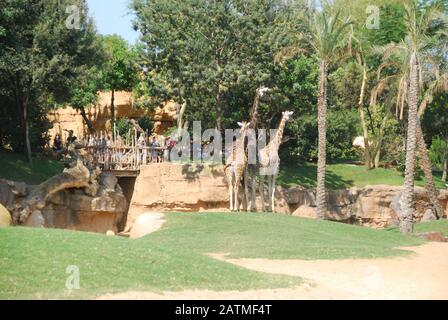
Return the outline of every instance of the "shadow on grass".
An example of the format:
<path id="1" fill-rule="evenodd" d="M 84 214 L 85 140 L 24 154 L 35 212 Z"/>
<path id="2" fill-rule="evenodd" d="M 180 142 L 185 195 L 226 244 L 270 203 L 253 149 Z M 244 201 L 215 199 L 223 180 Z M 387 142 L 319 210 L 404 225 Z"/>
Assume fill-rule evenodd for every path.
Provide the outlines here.
<path id="1" fill-rule="evenodd" d="M 298 165 L 285 165 L 281 170 L 278 177 L 278 182 L 281 186 L 288 187 L 299 185 L 305 188 L 316 188 L 317 168 L 316 164 L 306 163 L 301 163 Z M 326 187 L 332 189 L 339 189 L 348 188 L 354 186 L 354 181 L 350 179 L 344 179 L 342 176 L 335 173 L 327 168 L 326 175 Z"/>

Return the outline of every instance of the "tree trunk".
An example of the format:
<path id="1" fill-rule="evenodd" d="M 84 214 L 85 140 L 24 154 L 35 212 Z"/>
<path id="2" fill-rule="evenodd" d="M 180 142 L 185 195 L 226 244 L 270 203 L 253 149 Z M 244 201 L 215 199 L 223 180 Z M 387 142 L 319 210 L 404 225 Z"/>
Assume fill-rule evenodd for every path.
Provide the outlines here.
<path id="1" fill-rule="evenodd" d="M 112 132 L 115 124 L 115 103 L 114 105 L 115 99 L 115 91 L 116 90 L 112 89 L 111 96 L 111 128 Z"/>
<path id="2" fill-rule="evenodd" d="M 443 216 L 443 212 L 440 206 L 438 199 L 438 191 L 435 185 L 432 173 L 432 167 L 431 162 L 429 158 L 427 149 L 426 144 L 424 140 L 423 133 L 420 124 L 420 122 L 417 117 L 417 130 L 416 134 L 417 140 L 417 150 L 418 156 L 420 160 L 420 166 L 424 172 L 426 180 L 426 184 L 425 186 L 436 217 L 439 219 Z"/>
<path id="3" fill-rule="evenodd" d="M 446 137 L 445 140 L 446 147 L 445 148 L 445 155 L 443 163 L 443 169 L 442 180 L 445 184 L 447 180 L 448 162 L 448 137 Z"/>
<path id="4" fill-rule="evenodd" d="M 428 151 L 424 138 L 420 123 L 420 119 L 423 115 L 429 102 L 429 95 L 426 95 L 420 104 L 418 111 L 417 124 L 417 149 L 418 155 L 420 159 L 420 165 L 425 174 L 426 182 L 425 188 L 426 188 L 430 200 L 436 217 L 440 219 L 443 215 L 442 209 L 438 200 L 438 191 L 435 185 L 432 172 L 432 166 L 431 162 L 429 158 Z"/>
<path id="5" fill-rule="evenodd" d="M 28 111 L 28 99 L 27 97 L 23 103 L 23 112 L 24 128 L 26 151 L 28 161 L 30 165 L 33 165 L 32 156 L 31 146 L 29 134 L 29 130 Z"/>
<path id="6" fill-rule="evenodd" d="M 217 84 L 215 101 L 216 121 L 216 127 L 220 133 L 221 131 L 222 133 L 222 118 L 221 91 L 221 86 L 219 81 L 218 80 Z"/>
<path id="7" fill-rule="evenodd" d="M 326 115 L 327 103 L 326 99 L 327 81 L 327 67 L 326 62 L 324 59 L 320 64 L 320 70 L 318 100 L 318 153 L 317 176 L 316 205 L 317 203 L 317 214 L 319 219 L 324 219 L 325 217 L 327 207 L 326 204 L 325 176 L 326 172 Z"/>
<path id="8" fill-rule="evenodd" d="M 416 142 L 417 120 L 418 83 L 418 68 L 416 54 L 417 53 L 413 52 L 410 61 L 410 80 L 408 98 L 408 125 L 407 134 L 406 157 L 406 163 L 404 185 L 404 189 L 401 198 L 401 205 L 402 211 L 399 218 L 399 224 L 401 232 L 407 234 L 412 233 L 413 229 L 414 215 L 414 179 L 416 156 Z"/>
<path id="9" fill-rule="evenodd" d="M 363 129 L 364 147 L 364 156 L 365 164 L 369 170 L 372 166 L 370 147 L 368 136 L 368 132 L 367 125 L 365 120 L 364 103 L 365 90 L 367 78 L 367 71 L 365 65 L 363 65 L 363 77 L 361 87 L 360 95 L 359 99 L 358 108 L 360 116 L 362 131 Z"/>
<path id="10" fill-rule="evenodd" d="M 80 110 L 81 115 L 87 126 L 90 134 L 92 134 L 96 132 L 96 131 L 91 120 L 88 118 L 84 107 L 81 107 Z"/>
<path id="11" fill-rule="evenodd" d="M 182 134 L 182 129 L 183 131 L 184 124 L 183 120 L 185 111 L 187 106 L 187 102 L 185 101 L 184 101 L 178 113 L 177 118 L 177 130 L 176 141 L 179 142 L 181 138 Z"/>
<path id="12" fill-rule="evenodd" d="M 383 119 L 383 120 L 379 129 L 376 143 L 374 151 L 374 166 L 377 170 L 380 166 L 381 152 L 382 143 L 383 143 L 384 132 L 387 122 L 388 118 L 387 114 Z"/>

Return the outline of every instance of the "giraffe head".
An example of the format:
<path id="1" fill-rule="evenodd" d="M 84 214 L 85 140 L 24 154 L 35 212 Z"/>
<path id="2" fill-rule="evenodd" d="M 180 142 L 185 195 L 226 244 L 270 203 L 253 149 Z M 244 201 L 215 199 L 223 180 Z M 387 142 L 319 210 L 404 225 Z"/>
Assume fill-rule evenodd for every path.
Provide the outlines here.
<path id="1" fill-rule="evenodd" d="M 292 111 L 284 111 L 282 114 L 282 116 L 286 121 L 290 120 L 290 119 L 294 112 Z"/>
<path id="2" fill-rule="evenodd" d="M 267 87 L 263 86 L 259 87 L 257 90 L 257 94 L 261 97 L 263 97 L 267 92 L 271 91 L 271 89 Z"/>
<path id="3" fill-rule="evenodd" d="M 241 135 L 245 134 L 247 130 L 248 130 L 250 126 L 250 122 L 242 121 L 244 122 L 239 122 L 237 123 L 240 128 Z"/>

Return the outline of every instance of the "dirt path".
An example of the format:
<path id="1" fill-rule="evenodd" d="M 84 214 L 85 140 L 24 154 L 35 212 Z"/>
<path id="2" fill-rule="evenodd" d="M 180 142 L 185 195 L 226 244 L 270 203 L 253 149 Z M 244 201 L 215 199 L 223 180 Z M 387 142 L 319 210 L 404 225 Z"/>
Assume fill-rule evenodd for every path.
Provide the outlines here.
<path id="1" fill-rule="evenodd" d="M 230 299 L 351 299 L 448 299 L 448 243 L 437 243 L 433 242 L 418 247 L 408 248 L 416 253 L 408 257 L 371 259 L 317 260 L 308 261 L 302 260 L 235 259 L 228 259 L 222 254 L 212 254 L 214 258 L 253 270 L 270 273 L 298 276 L 305 278 L 307 283 L 299 287 L 283 289 L 236 291 L 227 291 L 219 292 L 208 290 L 191 290 L 179 292 L 164 292 L 159 294 L 151 292 L 132 292 L 104 295 L 99 299 L 211 299 L 215 300 Z"/>

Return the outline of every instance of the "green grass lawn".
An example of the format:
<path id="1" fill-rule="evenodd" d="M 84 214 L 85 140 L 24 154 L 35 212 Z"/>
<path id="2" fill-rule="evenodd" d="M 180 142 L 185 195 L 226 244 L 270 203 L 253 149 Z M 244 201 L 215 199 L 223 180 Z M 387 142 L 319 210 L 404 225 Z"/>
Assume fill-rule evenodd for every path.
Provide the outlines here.
<path id="1" fill-rule="evenodd" d="M 441 220 L 424 222 L 415 225 L 415 227 L 414 232 L 418 233 L 425 232 L 439 232 L 444 235 L 448 237 L 448 220 L 444 219 L 445 220 Z"/>
<path id="2" fill-rule="evenodd" d="M 64 166 L 60 162 L 36 157 L 33 160 L 33 166 L 31 167 L 28 163 L 25 156 L 0 149 L 0 178 L 28 183 L 29 184 L 38 184 L 55 175 L 61 172 Z"/>
<path id="3" fill-rule="evenodd" d="M 231 257 L 326 259 L 388 257 L 409 253 L 396 247 L 418 245 L 425 242 L 415 237 L 401 235 L 395 230 L 377 230 L 325 221 L 318 221 L 282 215 L 264 214 L 194 213 L 170 213 L 162 230 L 138 240 L 87 233 L 60 230 L 16 228 L 0 229 L 0 298 L 91 298 L 103 293 L 133 290 L 149 290 L 154 291 L 192 289 L 235 290 L 288 287 L 301 284 L 301 278 L 255 272 L 210 258 L 206 253 L 228 253 Z M 65 291 L 66 268 L 70 265 L 78 265 L 81 275 L 81 290 Z"/>
<path id="4" fill-rule="evenodd" d="M 376 185 L 380 184 L 393 185 L 403 185 L 403 177 L 401 173 L 394 169 L 387 169 L 381 168 L 369 170 L 364 166 L 348 164 L 331 164 L 327 165 L 326 184 L 329 189 L 340 189 L 352 187 L 363 187 L 367 185 Z M 293 187 L 299 185 L 308 188 L 312 188 L 316 187 L 316 180 L 317 168 L 315 164 L 311 163 L 299 163 L 296 165 L 283 165 L 280 171 L 278 179 L 278 183 L 285 187 Z M 436 187 L 443 189 L 444 185 L 441 180 L 441 176 L 435 174 Z M 416 179 L 416 186 L 425 186 L 424 179 Z"/>

